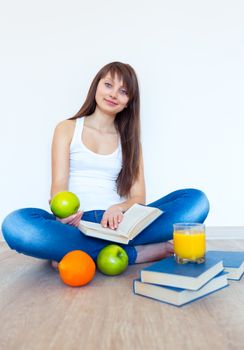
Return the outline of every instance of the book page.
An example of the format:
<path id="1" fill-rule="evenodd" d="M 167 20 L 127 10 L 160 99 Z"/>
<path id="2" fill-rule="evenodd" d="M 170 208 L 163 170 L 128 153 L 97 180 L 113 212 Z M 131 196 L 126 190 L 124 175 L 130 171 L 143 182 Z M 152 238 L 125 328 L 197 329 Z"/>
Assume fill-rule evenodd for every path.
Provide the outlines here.
<path id="1" fill-rule="evenodd" d="M 115 230 L 109 228 L 105 228 L 100 224 L 88 221 L 85 221 L 81 220 L 79 227 L 85 233 L 87 233 L 87 228 L 93 231 L 97 231 L 107 235 L 110 236 L 116 236 L 114 235 L 121 236 L 125 236 L 122 231 L 122 233 L 118 230 L 119 229 Z"/>
<path id="2" fill-rule="evenodd" d="M 129 236 L 130 240 L 134 238 L 138 233 L 139 232 L 140 232 L 152 223 L 158 215 L 156 217 L 155 212 L 153 212 L 147 217 L 141 220 L 139 223 L 135 224 L 134 228 L 130 231 L 130 235 Z"/>
<path id="3" fill-rule="evenodd" d="M 106 233 L 102 233 L 101 231 L 97 230 L 92 230 L 87 233 L 84 232 L 84 230 L 82 230 L 83 234 L 96 238 L 107 240 L 112 241 L 110 242 L 115 242 L 119 243 L 128 244 L 129 240 L 129 239 L 123 236 L 116 234 L 116 232 L 113 232 L 113 235 L 110 235 Z"/>
<path id="4" fill-rule="evenodd" d="M 148 218 L 152 217 L 153 218 L 158 216 L 162 213 L 163 213 L 160 209 L 152 207 L 142 206 L 144 205 L 135 204 L 125 212 L 124 217 L 122 221 L 119 226 L 119 230 L 128 234 L 131 230 L 132 231 L 139 222 L 143 222 L 143 223 L 147 222 Z"/>

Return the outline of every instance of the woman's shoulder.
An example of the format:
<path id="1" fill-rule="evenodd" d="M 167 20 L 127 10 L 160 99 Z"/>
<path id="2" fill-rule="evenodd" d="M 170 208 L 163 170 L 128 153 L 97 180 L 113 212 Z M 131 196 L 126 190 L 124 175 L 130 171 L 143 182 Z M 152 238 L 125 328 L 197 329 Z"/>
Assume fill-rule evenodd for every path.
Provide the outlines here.
<path id="1" fill-rule="evenodd" d="M 61 121 L 56 125 L 55 130 L 55 134 L 64 137 L 71 138 L 73 135 L 76 123 L 76 119 L 66 119 Z"/>
<path id="2" fill-rule="evenodd" d="M 56 126 L 56 128 L 63 129 L 70 129 L 74 128 L 76 123 L 76 119 L 67 119 L 60 121 Z"/>
<path id="3" fill-rule="evenodd" d="M 76 119 L 66 119 L 61 121 L 57 124 L 55 129 L 60 131 L 67 132 L 73 132 L 75 127 L 76 121 Z"/>

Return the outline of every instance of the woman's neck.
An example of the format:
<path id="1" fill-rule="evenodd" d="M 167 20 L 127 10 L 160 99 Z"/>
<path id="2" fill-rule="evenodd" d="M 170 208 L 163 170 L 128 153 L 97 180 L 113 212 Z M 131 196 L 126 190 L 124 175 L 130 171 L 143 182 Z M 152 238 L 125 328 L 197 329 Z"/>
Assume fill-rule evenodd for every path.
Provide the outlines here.
<path id="1" fill-rule="evenodd" d="M 96 108 L 96 110 L 90 115 L 86 117 L 86 122 L 87 126 L 93 127 L 99 131 L 104 132 L 113 132 L 115 131 L 115 127 L 114 122 L 116 115 L 115 116 L 109 115 Z"/>

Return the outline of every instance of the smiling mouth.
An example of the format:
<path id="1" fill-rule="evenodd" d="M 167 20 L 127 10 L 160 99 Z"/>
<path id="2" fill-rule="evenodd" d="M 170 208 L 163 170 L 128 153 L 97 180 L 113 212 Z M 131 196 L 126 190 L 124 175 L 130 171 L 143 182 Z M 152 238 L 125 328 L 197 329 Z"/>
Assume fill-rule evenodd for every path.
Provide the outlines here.
<path id="1" fill-rule="evenodd" d="M 108 104 L 113 106 L 117 106 L 118 104 L 113 102 L 109 100 L 107 100 L 105 98 L 105 100 Z"/>

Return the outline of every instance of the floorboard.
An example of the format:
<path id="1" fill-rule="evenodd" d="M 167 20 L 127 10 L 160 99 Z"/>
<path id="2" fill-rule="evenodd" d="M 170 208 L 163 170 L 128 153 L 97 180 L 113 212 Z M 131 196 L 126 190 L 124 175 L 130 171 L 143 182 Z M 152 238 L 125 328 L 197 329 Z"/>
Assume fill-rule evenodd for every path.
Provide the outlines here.
<path id="1" fill-rule="evenodd" d="M 179 308 L 138 296 L 134 295 L 132 291 L 132 280 L 138 277 L 140 269 L 146 264 L 130 266 L 123 275 L 115 277 L 107 277 L 97 272 L 95 279 L 87 286 L 79 288 L 71 288 L 62 283 L 57 272 L 51 268 L 48 262 L 22 255 L 10 250 L 5 243 L 0 242 L 0 312 L 1 316 L 0 339 L 0 350 L 19 349 L 31 350 L 56 349 L 60 350 L 95 349 L 115 350 L 126 349 L 151 349 L 170 350 L 174 349 L 195 350 L 216 349 L 227 350 L 238 350 L 243 349 L 244 339 L 244 279 L 230 282 L 230 287 L 224 289 L 183 307 Z M 244 250 L 244 240 L 212 240 L 207 242 L 208 248 L 213 249 Z"/>

